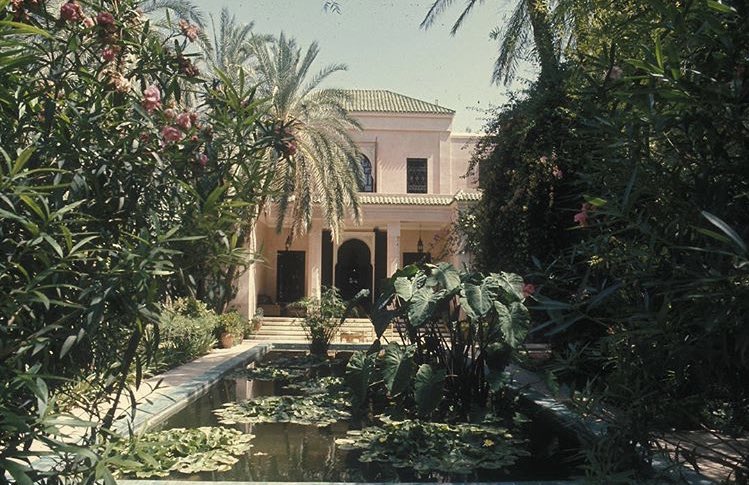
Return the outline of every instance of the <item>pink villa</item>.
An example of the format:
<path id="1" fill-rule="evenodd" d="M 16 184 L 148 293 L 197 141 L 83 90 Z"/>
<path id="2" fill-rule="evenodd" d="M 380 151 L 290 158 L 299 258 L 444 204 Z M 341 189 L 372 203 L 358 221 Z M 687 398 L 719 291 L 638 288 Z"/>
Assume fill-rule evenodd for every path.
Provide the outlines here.
<path id="1" fill-rule="evenodd" d="M 260 216 L 249 249 L 261 253 L 264 259 L 255 263 L 240 278 L 235 305 L 246 317 L 253 317 L 256 308 L 262 308 L 266 316 L 279 316 L 286 304 L 307 296 L 318 296 L 322 286 L 337 286 L 345 299 L 349 298 L 363 288 L 370 289 L 373 301 L 382 280 L 404 265 L 420 260 L 447 261 L 459 267 L 467 261 L 468 255 L 456 254 L 449 240 L 450 230 L 459 210 L 481 198 L 474 181 L 465 177 L 476 134 L 452 133 L 454 110 L 386 90 L 351 90 L 348 111 L 362 126 L 362 131 L 352 134 L 362 153 L 362 164 L 365 180 L 359 196 L 362 216 L 361 224 L 347 223 L 338 243 L 333 240 L 322 219 L 316 217 L 309 232 L 289 244 L 287 231 L 279 234 L 275 229 L 276 216 L 272 209 Z"/>

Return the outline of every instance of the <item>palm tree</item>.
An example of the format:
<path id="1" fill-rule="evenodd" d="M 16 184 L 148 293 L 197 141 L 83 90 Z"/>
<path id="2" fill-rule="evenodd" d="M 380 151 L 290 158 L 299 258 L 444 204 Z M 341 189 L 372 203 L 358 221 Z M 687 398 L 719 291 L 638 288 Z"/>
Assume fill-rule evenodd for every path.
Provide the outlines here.
<path id="1" fill-rule="evenodd" d="M 544 82 L 553 82 L 559 69 L 559 50 L 555 44 L 553 18 L 546 0 L 518 0 L 513 12 L 503 29 L 496 29 L 491 35 L 495 40 L 499 39 L 499 51 L 492 75 L 492 82 L 498 84 L 508 84 L 513 80 L 519 60 L 527 54 L 532 39 L 541 69 L 540 80 Z M 435 0 L 421 24 L 421 28 L 429 28 L 442 13 L 453 4 L 453 0 Z M 483 0 L 469 0 L 450 31 L 454 35 L 478 3 L 483 3 Z"/>
<path id="2" fill-rule="evenodd" d="M 208 38 L 203 39 L 202 45 L 206 61 L 210 68 L 220 70 L 228 75 L 231 79 L 235 79 L 237 71 L 240 67 L 248 69 L 253 55 L 251 45 L 252 39 L 257 37 L 252 31 L 255 22 L 243 24 L 238 23 L 235 15 L 231 13 L 225 6 L 221 11 L 217 27 L 211 15 L 211 22 L 213 37 L 212 43 Z M 259 38 L 265 40 L 272 39 L 268 35 Z"/>
<path id="3" fill-rule="evenodd" d="M 293 38 L 287 38 L 283 33 L 271 42 L 256 38 L 251 42 L 254 56 L 254 71 L 261 95 L 269 98 L 269 113 L 276 121 L 276 134 L 286 141 L 272 156 L 275 174 L 274 186 L 279 192 L 277 230 L 281 232 L 285 218 L 291 220 L 291 238 L 305 233 L 312 224 L 313 208 L 319 204 L 326 223 L 335 239 L 339 237 L 344 219 L 350 211 L 358 221 L 359 213 L 357 190 L 361 176 L 360 155 L 350 133 L 361 128 L 343 107 L 347 96 L 341 91 L 332 89 L 318 90 L 320 83 L 336 72 L 345 70 L 347 66 L 340 64 L 328 65 L 310 77 L 310 71 L 319 51 L 318 43 L 312 43 L 304 53 Z"/>
<path id="4" fill-rule="evenodd" d="M 179 18 L 185 19 L 197 25 L 202 29 L 205 27 L 204 17 L 203 13 L 194 3 L 189 0 L 142 0 L 139 5 L 144 14 L 153 14 L 157 12 L 163 12 L 169 15 L 174 14 Z"/>

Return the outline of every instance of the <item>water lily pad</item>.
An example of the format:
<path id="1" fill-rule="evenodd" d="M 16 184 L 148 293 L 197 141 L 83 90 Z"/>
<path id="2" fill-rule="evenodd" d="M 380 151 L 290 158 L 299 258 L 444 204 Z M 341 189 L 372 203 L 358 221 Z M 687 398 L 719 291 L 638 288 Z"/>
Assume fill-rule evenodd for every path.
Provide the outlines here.
<path id="1" fill-rule="evenodd" d="M 246 453 L 252 446 L 251 441 L 254 436 L 232 429 L 221 427 L 201 427 L 192 429 L 177 428 L 156 432 L 147 433 L 141 436 L 118 441 L 115 445 L 116 455 L 109 461 L 115 468 L 114 472 L 120 476 L 134 476 L 138 478 L 165 477 L 173 473 L 191 474 L 210 471 L 228 471 L 237 463 L 238 457 Z"/>
<path id="2" fill-rule="evenodd" d="M 238 403 L 227 403 L 223 407 L 213 411 L 218 417 L 221 424 L 249 423 L 290 423 L 325 427 L 338 421 L 350 418 L 350 399 L 346 393 L 318 394 L 294 396 L 266 396 Z"/>
<path id="3" fill-rule="evenodd" d="M 233 379 L 242 378 L 250 380 L 281 381 L 279 382 L 295 382 L 305 377 L 307 373 L 305 369 L 288 369 L 268 366 L 264 367 L 249 368 L 237 370 L 231 373 L 228 377 Z"/>
<path id="4" fill-rule="evenodd" d="M 345 384 L 343 378 L 339 377 L 326 376 L 320 378 L 307 380 L 286 385 L 285 389 L 302 393 L 306 395 L 310 395 L 332 393 L 340 393 L 347 389 Z"/>
<path id="5" fill-rule="evenodd" d="M 516 438 L 506 429 L 499 427 L 466 423 L 462 424 L 451 424 L 412 420 L 397 421 L 381 416 L 382 425 L 365 428 L 359 431 L 348 431 L 347 437 L 335 440 L 340 450 L 361 450 L 360 462 L 386 462 L 397 468 L 412 468 L 419 472 L 440 472 L 460 474 L 469 474 L 478 469 L 500 469 L 512 466 L 518 458 L 529 454 L 524 448 L 524 440 Z"/>

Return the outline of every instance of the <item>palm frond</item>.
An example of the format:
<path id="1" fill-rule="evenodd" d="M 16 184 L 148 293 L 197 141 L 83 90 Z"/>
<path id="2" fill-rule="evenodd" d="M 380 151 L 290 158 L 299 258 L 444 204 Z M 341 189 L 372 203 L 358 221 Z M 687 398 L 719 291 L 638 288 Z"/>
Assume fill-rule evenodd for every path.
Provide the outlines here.
<path id="1" fill-rule="evenodd" d="M 205 15 L 199 7 L 189 0 L 145 0 L 140 3 L 140 7 L 144 13 L 149 14 L 164 10 L 171 11 L 177 14 L 180 18 L 184 18 L 197 25 L 203 30 L 205 27 Z"/>
<path id="2" fill-rule="evenodd" d="M 493 37 L 500 39 L 498 52 L 498 56 L 495 62 L 492 75 L 492 83 L 497 84 L 509 84 L 513 79 L 516 71 L 518 60 L 521 59 L 525 49 L 528 44 L 530 27 L 529 23 L 527 5 L 526 1 L 519 1 L 513 13 L 502 31 L 496 33 Z"/>

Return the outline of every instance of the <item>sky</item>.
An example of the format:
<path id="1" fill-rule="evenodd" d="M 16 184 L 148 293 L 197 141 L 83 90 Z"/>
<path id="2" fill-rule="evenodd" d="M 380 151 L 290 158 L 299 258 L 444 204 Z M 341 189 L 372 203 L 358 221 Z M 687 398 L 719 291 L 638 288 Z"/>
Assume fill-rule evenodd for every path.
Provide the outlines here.
<path id="1" fill-rule="evenodd" d="M 425 31 L 419 27 L 432 1 L 339 0 L 340 13 L 326 12 L 323 8 L 324 0 L 195 0 L 202 9 L 217 19 L 222 7 L 227 7 L 241 23 L 254 22 L 255 33 L 277 35 L 281 32 L 297 39 L 297 43 L 304 48 L 316 40 L 321 48 L 314 71 L 328 64 L 341 63 L 348 65 L 348 71 L 333 74 L 323 87 L 355 89 L 385 89 L 439 104 L 456 111 L 452 131 L 480 131 L 484 123 L 484 109 L 504 103 L 507 99 L 507 88 L 490 84 L 490 79 L 498 43 L 489 38 L 489 33 L 509 15 L 512 4 L 509 0 L 497 0 L 480 4 L 454 37 L 448 31 L 460 13 L 464 2 L 454 2 L 453 8 L 443 13 L 432 27 Z M 521 84 L 517 83 L 511 89 L 516 89 Z"/>

